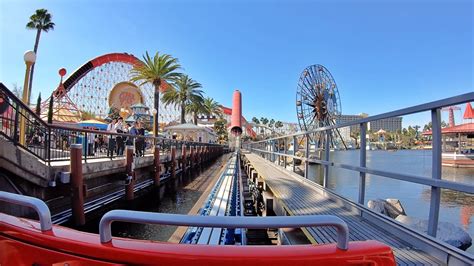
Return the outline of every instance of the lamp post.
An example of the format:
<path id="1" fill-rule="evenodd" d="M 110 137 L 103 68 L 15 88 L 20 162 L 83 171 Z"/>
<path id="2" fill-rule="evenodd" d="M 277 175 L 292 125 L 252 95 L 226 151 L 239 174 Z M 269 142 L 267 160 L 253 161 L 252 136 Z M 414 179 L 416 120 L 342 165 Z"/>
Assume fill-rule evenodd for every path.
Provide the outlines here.
<path id="1" fill-rule="evenodd" d="M 26 65 L 26 69 L 23 90 L 22 101 L 28 106 L 29 91 L 28 87 L 30 76 L 30 72 L 32 64 L 34 63 L 36 59 L 36 55 L 34 51 L 29 50 L 25 52 L 24 56 L 24 60 Z M 26 123 L 25 119 L 26 117 L 26 113 L 24 109 L 23 108 L 21 112 L 20 123 L 20 130 L 19 137 L 20 144 L 24 146 L 25 142 L 26 132 L 25 133 Z"/>

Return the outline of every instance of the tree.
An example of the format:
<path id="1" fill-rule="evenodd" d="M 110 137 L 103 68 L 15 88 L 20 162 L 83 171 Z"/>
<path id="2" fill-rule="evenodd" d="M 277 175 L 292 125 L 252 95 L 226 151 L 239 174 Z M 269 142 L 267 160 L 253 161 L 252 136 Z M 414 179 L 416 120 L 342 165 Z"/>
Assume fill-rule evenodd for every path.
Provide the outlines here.
<path id="1" fill-rule="evenodd" d="M 275 121 L 274 119 L 271 119 L 269 122 L 268 126 L 271 128 L 273 128 Z"/>
<path id="2" fill-rule="evenodd" d="M 259 119 L 255 117 L 253 117 L 252 119 L 253 120 L 251 121 L 257 125 L 260 123 Z"/>
<path id="3" fill-rule="evenodd" d="M 152 59 L 149 55 L 147 51 L 146 53 L 141 61 L 132 68 L 131 73 L 132 77 L 130 81 L 141 82 L 140 85 L 147 83 L 153 84 L 154 88 L 154 108 L 157 112 L 154 118 L 153 124 L 154 126 L 154 136 L 157 137 L 159 128 L 158 124 L 159 110 L 159 90 L 164 83 L 173 83 L 182 75 L 176 71 L 181 68 L 181 67 L 177 59 L 165 54 L 159 54 L 158 51 Z"/>
<path id="4" fill-rule="evenodd" d="M 275 121 L 275 128 L 277 128 L 278 129 L 283 127 L 283 123 L 281 121 L 277 121 L 276 123 Z"/>
<path id="5" fill-rule="evenodd" d="M 217 116 L 221 118 L 222 116 L 222 109 L 218 102 L 214 100 L 214 99 L 210 97 L 206 97 L 203 102 L 204 109 L 207 116 Z"/>
<path id="6" fill-rule="evenodd" d="M 162 100 L 165 105 L 171 105 L 180 106 L 181 110 L 181 122 L 182 124 L 186 123 L 185 118 L 186 111 L 186 107 L 192 103 L 197 101 L 202 103 L 203 99 L 202 90 L 198 89 L 203 87 L 201 84 L 195 81 L 188 76 L 183 74 L 176 80 L 175 86 L 169 89 L 163 94 L 163 98 Z"/>
<path id="7" fill-rule="evenodd" d="M 218 119 L 214 124 L 214 130 L 216 133 L 218 137 L 218 140 L 221 144 L 227 142 L 228 140 L 227 121 L 224 119 Z"/>
<path id="8" fill-rule="evenodd" d="M 37 103 L 35 108 L 35 112 L 39 117 L 41 114 L 41 94 L 40 92 L 37 99 Z"/>
<path id="9" fill-rule="evenodd" d="M 260 121 L 263 125 L 266 125 L 269 121 L 267 118 L 263 117 L 262 118 L 261 116 Z"/>
<path id="10" fill-rule="evenodd" d="M 203 101 L 193 101 L 192 103 L 186 106 L 186 112 L 191 113 L 193 116 L 193 121 L 194 125 L 197 125 L 198 117 L 199 114 L 201 114 L 205 113 L 205 109 L 203 103 Z"/>
<path id="11" fill-rule="evenodd" d="M 46 9 L 39 9 L 30 17 L 30 21 L 26 25 L 26 29 L 36 30 L 36 38 L 34 46 L 34 51 L 37 56 L 38 47 L 41 34 L 42 31 L 47 32 L 50 30 L 54 30 L 55 23 L 51 22 L 52 16 Z M 33 63 L 31 67 L 29 85 L 28 99 L 27 104 L 29 104 L 31 95 L 32 88 L 32 84 L 34 72 L 35 64 Z"/>
<path id="12" fill-rule="evenodd" d="M 50 97 L 50 99 L 48 109 L 47 122 L 50 124 L 52 124 L 53 116 L 53 97 Z"/>

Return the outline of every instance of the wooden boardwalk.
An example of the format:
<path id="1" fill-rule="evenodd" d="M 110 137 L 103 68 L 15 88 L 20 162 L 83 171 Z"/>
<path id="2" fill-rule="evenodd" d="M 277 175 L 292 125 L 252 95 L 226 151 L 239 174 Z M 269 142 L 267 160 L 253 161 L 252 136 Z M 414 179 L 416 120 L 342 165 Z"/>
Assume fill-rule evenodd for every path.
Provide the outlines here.
<path id="1" fill-rule="evenodd" d="M 398 265 L 445 265 L 434 257 L 420 250 L 418 250 L 404 240 L 372 223 L 363 219 L 356 213 L 343 207 L 338 203 L 323 195 L 321 188 L 309 182 L 302 182 L 289 171 L 271 163 L 255 154 L 248 153 L 244 153 L 244 155 L 260 177 L 264 179 L 266 186 L 272 191 L 274 195 L 281 203 L 286 212 L 291 215 L 299 215 L 322 214 L 338 216 L 348 224 L 350 235 L 350 241 L 377 240 L 391 246 L 395 254 Z M 304 230 L 312 242 L 324 244 L 336 242 L 336 229 L 329 227 L 319 227 L 315 228 L 307 228 Z"/>

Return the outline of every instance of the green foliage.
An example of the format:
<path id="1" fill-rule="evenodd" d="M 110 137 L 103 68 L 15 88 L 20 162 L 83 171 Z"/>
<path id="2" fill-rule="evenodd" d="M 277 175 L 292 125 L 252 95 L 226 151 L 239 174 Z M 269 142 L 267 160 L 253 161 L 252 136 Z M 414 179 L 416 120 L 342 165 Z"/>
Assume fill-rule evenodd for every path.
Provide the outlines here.
<path id="1" fill-rule="evenodd" d="M 131 71 L 131 81 L 138 82 L 142 85 L 149 83 L 153 84 L 155 92 L 154 93 L 154 109 L 159 112 L 159 91 L 162 85 L 174 83 L 181 75 L 177 72 L 181 67 L 176 58 L 166 54 L 159 54 L 158 51 L 152 59 L 149 55 L 147 51 L 143 58 L 139 63 L 135 64 Z M 159 115 L 157 112 L 153 122 L 154 128 L 153 130 L 156 137 L 158 135 L 159 127 L 158 119 Z"/>
<path id="2" fill-rule="evenodd" d="M 212 98 L 210 97 L 206 97 L 203 102 L 204 109 L 205 113 L 204 114 L 208 116 L 212 116 L 214 115 L 219 117 L 222 118 L 222 109 L 219 103 Z"/>
<path id="3" fill-rule="evenodd" d="M 41 94 L 40 92 L 37 99 L 37 103 L 35 109 L 35 113 L 39 116 L 41 113 Z"/>
<path id="4" fill-rule="evenodd" d="M 51 22 L 52 16 L 46 9 L 39 9 L 35 11 L 35 12 L 31 17 L 30 15 L 30 19 L 26 26 L 27 29 L 35 29 L 39 31 L 42 31 L 47 32 L 50 30 L 54 30 L 55 23 Z"/>
<path id="5" fill-rule="evenodd" d="M 195 81 L 188 76 L 183 74 L 175 81 L 175 86 L 167 90 L 163 95 L 162 102 L 166 105 L 172 105 L 181 107 L 181 123 L 185 123 L 186 107 L 196 102 L 203 103 L 203 91 L 198 88 L 202 88 L 201 84 Z"/>
<path id="6" fill-rule="evenodd" d="M 275 120 L 274 119 L 270 119 L 268 126 L 271 128 L 274 126 Z"/>
<path id="7" fill-rule="evenodd" d="M 202 114 L 205 113 L 205 109 L 202 101 L 195 101 L 185 107 L 186 108 L 186 112 L 194 114 L 193 115 L 193 122 L 196 126 L 197 124 L 198 114 Z"/>
<path id="8" fill-rule="evenodd" d="M 131 81 L 137 82 L 141 82 L 140 85 L 144 85 L 146 83 L 150 83 L 154 85 L 156 91 L 161 87 L 163 81 L 167 83 L 173 83 L 180 77 L 180 73 L 177 72 L 181 67 L 177 59 L 167 54 L 161 54 L 160 55 L 158 51 L 152 59 L 147 51 L 146 53 L 141 61 L 132 68 L 131 73 Z"/>
<path id="9" fill-rule="evenodd" d="M 259 119 L 255 117 L 253 117 L 252 120 L 253 123 L 258 124 L 260 123 Z"/>
<path id="10" fill-rule="evenodd" d="M 266 124 L 270 121 L 266 118 L 264 117 L 262 117 L 261 116 L 260 121 L 263 125 L 268 125 Z"/>
<path id="11" fill-rule="evenodd" d="M 53 97 L 50 97 L 49 105 L 48 106 L 48 110 L 47 121 L 50 125 L 52 123 L 53 117 Z"/>
<path id="12" fill-rule="evenodd" d="M 220 144 L 227 142 L 228 140 L 227 121 L 224 119 L 218 119 L 214 124 L 214 130 L 218 137 L 218 140 Z"/>
<path id="13" fill-rule="evenodd" d="M 112 105 L 109 109 L 108 113 L 108 117 L 112 119 L 118 119 L 116 118 L 120 117 L 120 113 L 119 109 L 113 106 Z"/>

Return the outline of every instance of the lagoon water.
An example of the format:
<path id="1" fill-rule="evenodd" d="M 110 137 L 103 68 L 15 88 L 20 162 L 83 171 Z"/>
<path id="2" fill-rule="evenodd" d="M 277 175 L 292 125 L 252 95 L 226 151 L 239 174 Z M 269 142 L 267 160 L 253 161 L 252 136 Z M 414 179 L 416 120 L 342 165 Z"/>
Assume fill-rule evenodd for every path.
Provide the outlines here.
<path id="1" fill-rule="evenodd" d="M 407 215 L 428 220 L 430 200 L 430 187 L 384 177 L 367 174 L 365 204 L 371 199 L 385 198 L 396 198 L 401 200 Z M 371 168 L 400 173 L 419 175 L 430 178 L 431 172 L 431 150 L 413 150 L 383 151 L 367 151 L 367 166 Z M 439 221 L 450 222 L 463 228 L 474 238 L 474 195 L 443 189 L 442 192 Z M 341 195 L 355 202 L 358 200 L 359 178 L 359 172 L 338 168 L 331 166 L 329 176 L 329 188 Z M 442 179 L 474 185 L 474 169 L 442 167 Z M 348 151 L 335 151 L 330 153 L 330 161 L 354 165 L 359 165 L 359 150 L 350 150 Z M 310 165 L 308 178 L 322 185 L 322 168 L 318 165 Z M 474 254 L 474 247 L 472 246 L 467 251 Z"/>

